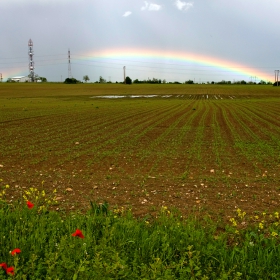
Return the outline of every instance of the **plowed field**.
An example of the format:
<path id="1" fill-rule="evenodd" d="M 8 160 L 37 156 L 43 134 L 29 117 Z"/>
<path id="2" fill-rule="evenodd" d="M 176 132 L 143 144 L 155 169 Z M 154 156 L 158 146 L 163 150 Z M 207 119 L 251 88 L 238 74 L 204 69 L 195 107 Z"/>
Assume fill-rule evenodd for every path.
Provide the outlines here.
<path id="1" fill-rule="evenodd" d="M 0 179 L 11 186 L 7 193 L 7 199 L 13 202 L 26 188 L 36 187 L 50 192 L 57 188 L 58 206 L 59 210 L 88 208 L 90 200 L 101 202 L 108 201 L 111 206 L 130 207 L 137 216 L 153 212 L 162 206 L 175 207 L 184 213 L 193 212 L 214 215 L 227 215 L 238 207 L 247 212 L 279 210 L 280 194 L 280 90 L 271 86 L 169 85 L 79 85 L 43 84 L 39 85 L 21 84 L 0 84 Z"/>

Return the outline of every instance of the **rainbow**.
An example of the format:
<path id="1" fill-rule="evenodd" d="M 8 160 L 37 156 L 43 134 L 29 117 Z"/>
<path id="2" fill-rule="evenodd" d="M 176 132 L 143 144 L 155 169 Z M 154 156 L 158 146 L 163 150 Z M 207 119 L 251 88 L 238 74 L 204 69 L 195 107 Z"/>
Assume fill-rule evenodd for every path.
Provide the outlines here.
<path id="1" fill-rule="evenodd" d="M 134 49 L 106 49 L 108 50 L 95 51 L 91 51 L 86 53 L 79 58 L 83 60 L 96 59 L 110 59 L 139 61 L 140 62 L 144 60 L 162 61 L 183 64 L 190 66 L 208 67 L 209 71 L 215 71 L 214 69 L 220 71 L 229 72 L 236 75 L 246 77 L 249 79 L 249 77 L 256 77 L 260 80 L 271 81 L 273 77 L 273 74 L 267 73 L 255 68 L 248 66 L 229 61 L 214 57 L 206 56 L 199 54 L 189 53 L 185 52 L 156 50 Z"/>
<path id="2" fill-rule="evenodd" d="M 8 70 L 2 72 L 3 81 L 8 80 L 6 79 L 11 78 L 17 76 L 27 76 L 29 74 L 28 70 L 26 66 L 22 66 L 24 67 L 18 67 L 12 68 Z"/>

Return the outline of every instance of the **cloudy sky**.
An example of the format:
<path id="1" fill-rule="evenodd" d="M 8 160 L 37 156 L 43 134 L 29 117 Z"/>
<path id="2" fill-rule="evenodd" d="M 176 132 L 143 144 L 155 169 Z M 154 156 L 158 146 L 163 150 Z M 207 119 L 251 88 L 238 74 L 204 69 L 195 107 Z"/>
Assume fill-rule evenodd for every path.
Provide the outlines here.
<path id="1" fill-rule="evenodd" d="M 112 82 L 123 80 L 123 67 L 126 66 L 126 75 L 133 79 L 163 79 L 183 82 L 190 79 L 199 82 L 230 80 L 260 81 L 260 79 L 274 81 L 274 70 L 280 69 L 279 44 L 279 23 L 280 0 L 155 0 L 149 1 L 130 0 L 0 0 L 0 24 L 1 28 L 0 69 L 4 80 L 11 76 L 28 75 L 28 41 L 31 37 L 33 42 L 35 73 L 46 78 L 50 81 L 61 81 L 68 77 L 68 48 L 71 54 L 71 75 L 80 80 L 87 74 L 92 83 L 101 77 Z"/>

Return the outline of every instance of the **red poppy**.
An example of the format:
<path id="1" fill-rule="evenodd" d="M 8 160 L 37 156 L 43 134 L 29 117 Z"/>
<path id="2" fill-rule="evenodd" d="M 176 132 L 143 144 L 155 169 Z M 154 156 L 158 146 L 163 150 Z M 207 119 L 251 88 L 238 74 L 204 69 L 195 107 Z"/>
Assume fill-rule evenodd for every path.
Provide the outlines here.
<path id="1" fill-rule="evenodd" d="M 22 253 L 20 252 L 22 251 L 18 248 L 14 249 L 11 253 L 12 257 L 13 256 L 16 254 Z"/>
<path id="2" fill-rule="evenodd" d="M 27 206 L 30 210 L 31 209 L 34 207 L 34 203 L 33 205 L 30 201 L 27 201 Z"/>
<path id="3" fill-rule="evenodd" d="M 84 235 L 83 235 L 81 230 L 77 229 L 72 235 L 72 236 L 77 237 L 84 238 Z"/>
<path id="4" fill-rule="evenodd" d="M 1 267 L 5 270 L 7 270 L 7 264 L 5 263 L 0 263 L 0 267 Z"/>
<path id="5" fill-rule="evenodd" d="M 10 267 L 6 269 L 6 273 L 9 274 L 14 275 L 14 267 Z"/>

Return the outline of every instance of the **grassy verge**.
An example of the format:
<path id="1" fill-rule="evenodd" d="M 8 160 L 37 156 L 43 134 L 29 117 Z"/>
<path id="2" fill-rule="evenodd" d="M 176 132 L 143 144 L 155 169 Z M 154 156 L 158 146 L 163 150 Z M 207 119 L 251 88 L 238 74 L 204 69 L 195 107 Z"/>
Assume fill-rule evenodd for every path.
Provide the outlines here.
<path id="1" fill-rule="evenodd" d="M 38 196 L 34 205 L 21 201 L 9 205 L 2 199 L 0 206 L 0 261 L 3 269 L 0 268 L 0 279 L 7 279 L 157 279 L 280 279 L 278 225 L 279 214 L 277 212 L 270 215 L 266 213 L 249 218 L 242 210 L 237 210 L 236 217 L 231 218 L 227 226 L 221 222 L 215 222 L 206 217 L 198 221 L 193 216 L 183 220 L 179 213 L 163 207 L 156 217 L 134 218 L 130 211 L 122 208 L 109 210 L 108 204 L 91 204 L 91 208 L 86 214 L 71 212 L 67 215 L 40 206 Z M 4 264 L 10 269 L 9 273 Z M 248 221 L 252 220 L 249 227 Z"/>

